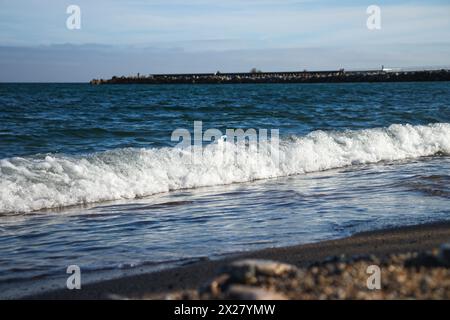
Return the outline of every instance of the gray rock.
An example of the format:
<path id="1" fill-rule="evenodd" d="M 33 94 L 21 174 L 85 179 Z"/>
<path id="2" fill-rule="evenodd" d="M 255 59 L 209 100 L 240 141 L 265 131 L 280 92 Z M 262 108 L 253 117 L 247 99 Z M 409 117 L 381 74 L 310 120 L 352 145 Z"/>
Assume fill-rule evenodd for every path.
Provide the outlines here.
<path id="1" fill-rule="evenodd" d="M 427 268 L 438 267 L 442 265 L 442 264 L 439 258 L 429 252 L 422 252 L 418 254 L 409 258 L 406 258 L 404 262 L 404 266 L 407 267 L 417 267 L 415 268 L 424 267 L 429 267 Z"/>
<path id="2" fill-rule="evenodd" d="M 264 289 L 256 287 L 247 286 L 241 285 L 231 285 L 226 294 L 226 298 L 230 299 L 247 300 L 287 300 L 287 297 L 282 294 L 274 292 Z"/>
<path id="3" fill-rule="evenodd" d="M 252 284 L 256 282 L 258 277 L 262 276 L 265 277 L 282 277 L 295 276 L 299 270 L 295 266 L 283 263 L 281 263 L 269 260 L 260 260 L 248 259 L 234 262 L 223 269 L 221 271 L 228 274 L 231 281 L 246 284 Z"/>
<path id="4" fill-rule="evenodd" d="M 450 266 L 450 243 L 445 243 L 441 245 L 439 249 L 439 253 L 438 256 L 439 262 L 448 267 Z"/>

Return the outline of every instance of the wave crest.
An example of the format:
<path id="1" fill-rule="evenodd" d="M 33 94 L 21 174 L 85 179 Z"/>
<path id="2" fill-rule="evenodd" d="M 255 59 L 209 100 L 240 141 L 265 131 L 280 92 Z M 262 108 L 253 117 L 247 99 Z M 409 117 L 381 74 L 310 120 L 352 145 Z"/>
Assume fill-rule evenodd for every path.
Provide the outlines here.
<path id="1" fill-rule="evenodd" d="M 307 135 L 279 141 L 279 161 L 278 165 L 269 155 L 250 149 L 239 149 L 239 156 L 235 157 L 228 153 L 224 154 L 222 143 L 205 146 L 200 162 L 192 163 L 184 161 L 179 157 L 187 151 L 174 148 L 148 149 L 120 149 L 79 157 L 73 156 L 51 155 L 45 157 L 11 158 L 0 160 L 0 213 L 24 212 L 111 200 L 135 198 L 173 190 L 235 183 L 318 171 L 359 164 L 375 163 L 381 161 L 392 161 L 434 155 L 440 153 L 450 155 L 450 123 L 441 123 L 423 126 L 401 125 L 392 125 L 387 128 L 382 128 L 337 132 L 314 131 Z M 229 148 L 238 148 L 229 142 L 225 142 Z"/>

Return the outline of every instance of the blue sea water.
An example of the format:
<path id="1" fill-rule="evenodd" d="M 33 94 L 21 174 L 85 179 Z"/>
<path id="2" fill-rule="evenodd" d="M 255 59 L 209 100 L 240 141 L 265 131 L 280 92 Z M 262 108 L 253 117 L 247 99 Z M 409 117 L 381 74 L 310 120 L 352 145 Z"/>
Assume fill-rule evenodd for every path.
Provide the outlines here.
<path id="1" fill-rule="evenodd" d="M 8 296 L 19 287 L 25 295 L 30 282 L 55 280 L 56 287 L 64 287 L 66 267 L 79 264 L 84 274 L 118 270 L 144 271 L 144 267 L 166 267 L 204 258 L 215 258 L 235 252 L 331 239 L 385 227 L 448 220 L 450 191 L 450 82 L 431 83 L 203 85 L 136 85 L 92 86 L 85 84 L 0 84 L 0 296 Z M 281 158 L 278 166 L 247 149 L 241 162 L 223 160 L 219 143 L 204 144 L 205 156 L 200 164 L 178 162 L 176 142 L 171 141 L 171 134 L 177 127 L 193 131 L 194 121 L 203 121 L 203 129 L 279 129 Z"/>

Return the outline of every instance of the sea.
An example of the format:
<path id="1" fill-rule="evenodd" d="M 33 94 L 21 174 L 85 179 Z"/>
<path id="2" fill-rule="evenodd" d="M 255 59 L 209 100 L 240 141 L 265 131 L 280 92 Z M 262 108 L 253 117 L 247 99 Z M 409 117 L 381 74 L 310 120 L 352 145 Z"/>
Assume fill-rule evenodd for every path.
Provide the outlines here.
<path id="1" fill-rule="evenodd" d="M 450 82 L 411 83 L 170 85 L 0 84 L 0 298 L 10 298 L 65 287 L 68 266 L 80 267 L 83 283 L 159 270 L 258 249 L 295 245 L 345 237 L 362 231 L 450 220 Z M 230 137 L 228 129 L 257 134 L 258 139 L 267 131 L 273 153 L 262 152 L 252 139 L 238 141 Z M 205 139 L 208 130 L 223 134 L 219 138 Z M 180 132 L 185 133 L 184 142 L 197 146 L 180 145 Z M 194 131 L 200 122 L 200 135 Z"/>

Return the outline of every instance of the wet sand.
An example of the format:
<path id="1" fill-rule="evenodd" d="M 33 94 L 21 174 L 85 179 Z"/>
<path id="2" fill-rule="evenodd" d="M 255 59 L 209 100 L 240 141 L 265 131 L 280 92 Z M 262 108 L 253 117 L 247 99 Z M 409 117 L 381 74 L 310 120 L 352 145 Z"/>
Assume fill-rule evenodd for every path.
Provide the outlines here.
<path id="1" fill-rule="evenodd" d="M 332 256 L 374 255 L 381 258 L 394 254 L 410 252 L 421 252 L 439 247 L 442 243 L 450 242 L 450 222 L 437 223 L 360 233 L 346 238 L 310 244 L 278 248 L 274 248 L 238 254 L 216 261 L 205 260 L 181 267 L 147 274 L 126 277 L 84 285 L 81 290 L 59 290 L 36 294 L 26 298 L 31 299 L 108 299 L 117 297 L 163 299 L 170 293 L 197 289 L 212 279 L 216 275 L 218 270 L 234 261 L 244 259 L 268 259 L 290 264 L 299 267 L 305 267 L 313 263 L 318 263 Z"/>

